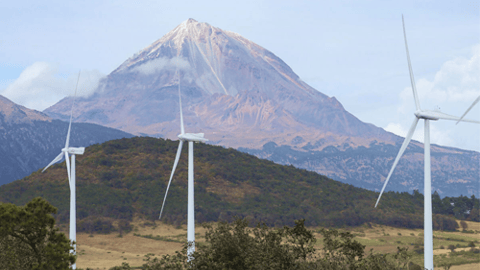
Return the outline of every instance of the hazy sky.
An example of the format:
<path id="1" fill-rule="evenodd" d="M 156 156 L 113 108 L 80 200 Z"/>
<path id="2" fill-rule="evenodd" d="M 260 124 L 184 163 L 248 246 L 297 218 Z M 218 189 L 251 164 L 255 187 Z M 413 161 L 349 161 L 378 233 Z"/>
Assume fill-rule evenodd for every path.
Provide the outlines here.
<path id="1" fill-rule="evenodd" d="M 408 72 L 402 29 L 401 16 L 405 16 L 409 49 L 422 109 L 434 109 L 438 107 L 445 113 L 460 116 L 480 94 L 480 1 L 278 1 L 85 1 L 45 1 L 1 1 L 0 6 L 0 94 L 26 107 L 42 110 L 52 105 L 62 98 L 73 93 L 78 72 L 82 71 L 81 94 L 86 95 L 92 92 L 98 79 L 112 71 L 130 56 L 152 43 L 189 18 L 240 34 L 274 53 L 282 59 L 307 83 L 328 96 L 335 96 L 347 110 L 364 122 L 368 122 L 400 135 L 404 136 L 413 119 L 414 105 Z M 480 125 L 445 121 L 431 123 L 432 143 L 480 151 Z M 480 120 L 480 104 L 469 113 L 468 118 Z M 423 124 L 419 124 L 414 139 L 422 141 Z"/>

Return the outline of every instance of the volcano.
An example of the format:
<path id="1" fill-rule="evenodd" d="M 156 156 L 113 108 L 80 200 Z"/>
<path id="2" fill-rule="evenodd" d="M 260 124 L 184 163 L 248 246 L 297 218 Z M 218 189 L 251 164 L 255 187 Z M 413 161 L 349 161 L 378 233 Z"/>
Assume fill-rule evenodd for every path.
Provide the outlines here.
<path id="1" fill-rule="evenodd" d="M 235 148 L 283 164 L 289 164 L 321 173 L 340 181 L 371 189 L 379 189 L 384 181 L 396 153 L 403 139 L 378 127 L 361 121 L 350 113 L 333 97 L 328 97 L 302 81 L 285 62 L 271 52 L 238 34 L 188 19 L 161 38 L 128 59 L 101 81 L 97 90 L 90 97 L 78 98 L 73 120 L 98 124 L 122 130 L 134 134 L 175 139 L 180 129 L 178 93 L 179 85 L 181 89 L 186 132 L 203 132 L 212 144 Z M 478 194 L 479 168 L 480 154 L 475 152 L 437 146 L 432 146 L 432 172 L 435 189 L 442 195 Z M 423 190 L 423 164 L 418 162 L 423 151 L 423 144 L 414 142 L 407 151 L 404 159 L 399 164 L 390 188 L 401 191 Z M 51 117 L 66 120 L 70 112 L 71 96 L 43 111 Z"/>

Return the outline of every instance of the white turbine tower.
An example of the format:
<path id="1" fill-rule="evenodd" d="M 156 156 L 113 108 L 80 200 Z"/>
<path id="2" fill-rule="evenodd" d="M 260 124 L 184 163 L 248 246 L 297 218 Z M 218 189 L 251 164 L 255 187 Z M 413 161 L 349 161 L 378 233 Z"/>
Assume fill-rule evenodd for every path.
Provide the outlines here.
<path id="1" fill-rule="evenodd" d="M 75 155 L 80 155 L 84 154 L 85 147 L 70 147 L 69 143 L 71 128 L 73 113 L 73 111 L 80 73 L 79 73 L 77 81 L 77 85 L 75 90 L 75 94 L 72 106 L 69 126 L 66 139 L 65 147 L 62 149 L 60 154 L 41 171 L 43 172 L 52 165 L 62 160 L 64 155 L 66 163 L 67 170 L 67 174 L 69 182 L 70 194 L 70 220 L 69 237 L 72 242 L 76 242 L 76 204 L 75 181 Z M 76 243 L 72 252 L 75 256 L 76 252 Z M 76 269 L 76 264 L 72 264 L 72 269 Z M 71 167 L 70 165 L 69 154 L 71 154 Z"/>
<path id="2" fill-rule="evenodd" d="M 160 219 L 162 215 L 166 199 L 171 182 L 180 157 L 184 141 L 187 141 L 189 149 L 188 154 L 188 204 L 187 229 L 187 240 L 189 244 L 187 251 L 188 259 L 189 261 L 193 259 L 193 253 L 195 250 L 195 230 L 194 207 L 194 151 L 193 153 L 194 142 L 205 142 L 209 140 L 204 138 L 204 133 L 185 133 L 184 128 L 182 109 L 181 97 L 180 84 L 180 79 L 179 81 L 178 87 L 179 93 L 180 121 L 181 134 L 178 135 L 179 140 L 179 146 L 176 155 L 173 167 L 167 187 L 166 193 L 163 202 L 159 218 Z"/>
<path id="3" fill-rule="evenodd" d="M 466 111 L 460 118 L 459 122 L 458 120 L 456 124 L 458 124 L 469 111 L 480 101 L 480 96 L 479 96 Z"/>
<path id="4" fill-rule="evenodd" d="M 409 55 L 404 22 L 402 15 L 402 21 L 404 34 L 407 58 L 411 82 L 416 109 L 415 113 L 415 118 L 411 126 L 389 173 L 375 205 L 376 208 L 378 204 L 386 186 L 396 166 L 407 147 L 412 137 L 418 122 L 421 119 L 425 120 L 424 125 L 424 268 L 431 270 L 434 268 L 433 261 L 433 236 L 432 219 L 431 188 L 431 177 L 430 154 L 430 121 L 435 121 L 440 119 L 449 120 L 463 121 L 467 122 L 480 123 L 479 121 L 468 120 L 442 113 L 438 111 L 421 110 L 417 93 Z"/>

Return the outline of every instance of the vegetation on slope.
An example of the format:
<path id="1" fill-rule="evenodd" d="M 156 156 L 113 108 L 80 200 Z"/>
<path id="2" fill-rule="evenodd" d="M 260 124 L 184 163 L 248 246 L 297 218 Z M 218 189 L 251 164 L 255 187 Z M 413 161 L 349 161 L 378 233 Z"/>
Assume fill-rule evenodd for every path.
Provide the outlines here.
<path id="1" fill-rule="evenodd" d="M 195 209 L 197 222 L 218 221 L 232 221 L 235 216 L 247 218 L 252 225 L 262 221 L 271 226 L 293 225 L 293 220 L 306 219 L 306 225 L 331 227 L 354 226 L 369 222 L 400 227 L 419 228 L 423 227 L 423 195 L 417 192 L 413 194 L 388 192 L 384 194 L 378 208 L 373 207 L 379 193 L 358 188 L 329 179 L 316 173 L 281 165 L 230 149 L 203 144 L 195 144 Z M 77 215 L 80 231 L 83 227 L 95 231 L 95 223 L 101 228 L 108 227 L 112 219 L 132 220 L 134 214 L 153 220 L 158 217 L 179 142 L 143 137 L 116 140 L 88 147 L 83 156 L 77 156 Z M 42 173 L 38 171 L 25 178 L 0 187 L 0 201 L 21 205 L 40 195 L 58 208 L 57 220 L 68 223 L 69 195 L 65 164 L 61 163 Z M 186 222 L 187 202 L 187 147 L 184 147 L 168 196 L 162 221 L 178 225 Z M 434 225 L 435 229 L 452 230 L 458 226 L 453 218 L 442 215 L 434 215 Z"/>

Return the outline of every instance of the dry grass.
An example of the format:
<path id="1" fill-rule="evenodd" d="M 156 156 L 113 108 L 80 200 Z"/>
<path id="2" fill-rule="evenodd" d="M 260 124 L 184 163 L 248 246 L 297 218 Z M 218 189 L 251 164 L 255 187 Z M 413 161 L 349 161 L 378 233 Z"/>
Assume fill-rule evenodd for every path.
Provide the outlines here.
<path id="1" fill-rule="evenodd" d="M 186 226 L 176 227 L 158 222 L 153 223 L 142 220 L 135 220 L 132 224 L 135 230 L 121 237 L 116 233 L 106 235 L 96 234 L 92 236 L 88 234 L 77 234 L 78 250 L 77 268 L 108 269 L 126 262 L 131 266 L 142 266 L 145 254 L 152 253 L 159 257 L 166 254 L 172 254 L 181 249 L 186 239 Z M 362 227 L 349 229 L 350 232 L 356 235 L 355 239 L 366 246 L 366 251 L 372 250 L 377 253 L 389 253 L 397 251 L 397 246 L 413 248 L 412 243 L 423 243 L 423 229 L 402 229 L 385 226 L 375 225 L 370 228 Z M 434 255 L 447 254 L 452 252 L 446 248 L 446 243 L 455 243 L 468 244 L 468 241 L 480 241 L 480 233 L 468 234 L 460 232 L 441 232 L 435 231 L 434 235 L 440 238 L 434 238 Z M 480 269 L 480 263 L 452 266 L 450 270 Z M 204 242 L 205 229 L 197 224 L 196 231 L 196 242 Z M 480 230 L 480 222 L 468 222 L 468 230 Z M 316 248 L 321 250 L 322 244 L 322 238 L 317 232 L 315 235 L 318 240 Z M 149 239 L 138 235 L 155 237 L 159 239 L 168 239 L 168 241 Z M 458 247 L 455 251 L 468 250 L 469 248 Z M 423 260 L 423 255 L 418 255 L 415 261 Z M 444 243 L 445 249 L 440 249 L 440 243 Z M 320 228 L 313 228 L 315 232 Z M 457 240 L 445 240 L 448 238 Z M 464 240 L 458 243 L 458 239 Z"/>
<path id="2" fill-rule="evenodd" d="M 474 263 L 476 264 L 471 264 L 459 265 L 453 266 L 449 269 L 452 270 L 476 270 L 480 269 L 480 264 L 478 263 Z"/>
<path id="3" fill-rule="evenodd" d="M 83 233 L 77 235 L 77 252 L 78 256 L 77 263 L 77 268 L 109 269 L 111 267 L 120 265 L 125 261 L 131 266 L 142 266 L 145 254 L 152 253 L 158 256 L 169 254 L 174 254 L 176 250 L 181 250 L 183 244 L 176 242 L 159 241 L 137 236 L 133 234 L 144 235 L 162 236 L 167 237 L 177 235 L 186 234 L 185 227 L 178 228 L 168 225 L 162 224 L 158 226 L 146 224 L 141 219 L 131 223 L 135 229 L 131 232 L 120 237 L 115 233 L 105 235 L 99 234 L 91 235 Z M 202 227 L 196 231 L 202 231 Z"/>
<path id="4" fill-rule="evenodd" d="M 466 222 L 468 227 L 467 230 L 469 230 L 480 231 L 480 222 L 466 221 L 464 222 Z M 459 230 L 460 232 L 461 228 L 460 221 L 457 220 L 457 222 L 459 226 L 460 227 L 456 230 Z"/>

